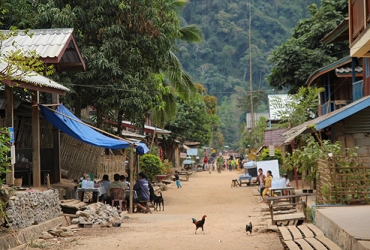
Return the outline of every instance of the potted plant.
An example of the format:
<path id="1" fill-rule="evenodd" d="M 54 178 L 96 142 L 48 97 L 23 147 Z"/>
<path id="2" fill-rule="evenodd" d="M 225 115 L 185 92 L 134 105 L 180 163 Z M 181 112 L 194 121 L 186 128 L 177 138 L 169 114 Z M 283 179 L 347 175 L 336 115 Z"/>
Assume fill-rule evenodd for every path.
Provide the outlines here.
<path id="1" fill-rule="evenodd" d="M 140 166 L 143 172 L 145 172 L 147 176 L 149 181 L 153 181 L 156 177 L 156 176 L 161 174 L 163 169 L 161 160 L 160 159 L 158 156 L 151 154 L 146 154 L 141 157 L 140 158 Z"/>

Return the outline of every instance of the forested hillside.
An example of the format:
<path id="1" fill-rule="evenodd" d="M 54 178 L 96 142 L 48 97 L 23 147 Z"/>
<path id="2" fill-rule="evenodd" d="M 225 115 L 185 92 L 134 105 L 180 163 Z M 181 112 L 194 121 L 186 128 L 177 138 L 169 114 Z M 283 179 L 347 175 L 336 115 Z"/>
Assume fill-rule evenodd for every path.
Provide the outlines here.
<path id="1" fill-rule="evenodd" d="M 177 53 L 185 69 L 196 81 L 201 83 L 207 88 L 208 94 L 215 95 L 218 99 L 218 112 L 221 122 L 221 126 L 225 139 L 225 145 L 231 146 L 237 142 L 241 126 L 245 119 L 245 113 L 249 111 L 247 105 L 238 109 L 239 99 L 245 99 L 249 94 L 249 45 L 248 41 L 249 17 L 249 0 L 194 0 L 184 8 L 182 15 L 182 25 L 195 24 L 200 26 L 204 35 L 204 42 L 197 44 L 179 44 Z M 275 93 L 267 84 L 265 79 L 272 67 L 267 62 L 267 58 L 275 48 L 283 43 L 291 34 L 291 30 L 300 19 L 309 16 L 307 6 L 313 4 L 319 4 L 320 0 L 251 0 L 251 30 L 253 65 L 253 90 L 266 90 L 267 94 Z M 254 110 L 259 111 L 266 111 L 267 107 L 265 102 L 260 102 Z"/>

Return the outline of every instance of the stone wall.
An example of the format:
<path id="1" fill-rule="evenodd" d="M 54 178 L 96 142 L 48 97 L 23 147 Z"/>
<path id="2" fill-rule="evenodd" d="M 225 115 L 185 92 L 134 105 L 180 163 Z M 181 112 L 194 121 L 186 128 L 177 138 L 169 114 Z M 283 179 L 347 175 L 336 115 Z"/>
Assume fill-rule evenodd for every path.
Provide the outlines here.
<path id="1" fill-rule="evenodd" d="M 41 192 L 34 191 L 30 191 L 20 192 L 16 192 L 14 196 L 10 197 L 6 211 L 7 217 L 8 217 L 9 225 L 15 228 L 24 228 L 29 226 L 38 224 L 45 221 L 55 218 L 61 215 L 61 209 L 58 192 L 55 190 L 49 190 Z"/>

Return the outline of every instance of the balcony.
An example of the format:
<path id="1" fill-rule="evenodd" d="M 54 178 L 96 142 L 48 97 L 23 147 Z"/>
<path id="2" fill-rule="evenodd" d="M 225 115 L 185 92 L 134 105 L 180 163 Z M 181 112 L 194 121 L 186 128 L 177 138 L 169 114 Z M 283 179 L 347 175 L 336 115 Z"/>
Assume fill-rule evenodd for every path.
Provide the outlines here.
<path id="1" fill-rule="evenodd" d="M 364 96 L 363 93 L 363 80 L 359 80 L 361 81 L 354 82 L 352 85 L 352 91 L 353 101 L 355 101 L 362 98 Z"/>
<path id="2" fill-rule="evenodd" d="M 350 43 L 351 53 L 350 53 L 352 57 L 370 57 L 370 24 L 370 0 L 350 0 L 349 10 L 350 32 Z"/>

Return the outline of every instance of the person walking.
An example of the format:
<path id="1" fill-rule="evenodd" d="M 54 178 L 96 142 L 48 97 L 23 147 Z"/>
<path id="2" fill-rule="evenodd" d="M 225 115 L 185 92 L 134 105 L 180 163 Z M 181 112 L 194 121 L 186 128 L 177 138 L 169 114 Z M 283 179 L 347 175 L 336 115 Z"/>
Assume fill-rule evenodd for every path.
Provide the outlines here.
<path id="1" fill-rule="evenodd" d="M 175 171 L 175 174 L 174 174 L 177 187 L 179 188 L 183 188 L 182 187 L 179 177 L 179 172 L 177 171 Z"/>
<path id="2" fill-rule="evenodd" d="M 208 167 L 208 159 L 206 155 L 204 159 L 203 171 L 206 171 Z"/>
<path id="3" fill-rule="evenodd" d="M 223 165 L 224 160 L 221 153 L 220 153 L 217 159 L 217 169 L 218 173 L 221 173 L 221 169 Z"/>

